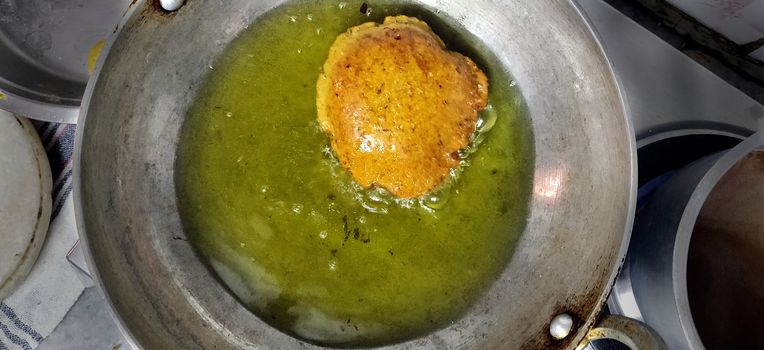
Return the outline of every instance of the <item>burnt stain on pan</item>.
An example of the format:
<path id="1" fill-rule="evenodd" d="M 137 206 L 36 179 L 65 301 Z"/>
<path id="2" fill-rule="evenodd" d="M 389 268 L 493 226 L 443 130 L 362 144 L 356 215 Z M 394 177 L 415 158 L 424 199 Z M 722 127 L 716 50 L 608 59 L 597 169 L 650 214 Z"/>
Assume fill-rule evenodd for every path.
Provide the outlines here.
<path id="1" fill-rule="evenodd" d="M 161 25 L 174 18 L 181 9 L 174 11 L 166 11 L 161 5 L 160 0 L 146 0 L 144 3 L 137 5 L 140 6 L 132 16 L 135 17 L 134 23 L 129 24 L 122 29 L 126 31 L 133 31 L 150 23 Z M 126 14 L 132 6 L 136 5 L 139 1 L 135 0 L 129 5 L 125 13 Z M 116 34 L 120 29 L 119 25 L 113 29 Z M 189 5 L 189 0 L 186 0 L 182 7 Z M 125 84 L 126 89 L 130 87 L 126 82 Z M 119 36 L 127 36 L 127 34 L 122 34 Z"/>
<path id="2" fill-rule="evenodd" d="M 538 332 L 537 336 L 523 345 L 520 349 L 526 350 L 545 349 L 555 350 L 558 349 L 573 349 L 577 344 L 578 336 L 585 334 L 588 330 L 582 330 L 581 327 L 585 325 L 590 315 L 595 318 L 594 324 L 596 324 L 599 315 L 604 305 L 605 298 L 600 299 L 603 289 L 602 285 L 595 284 L 582 294 L 573 296 L 562 302 L 557 302 L 553 308 L 549 318 L 550 322 L 557 315 L 565 313 L 571 316 L 573 320 L 573 327 L 569 336 L 562 339 L 556 339 L 552 337 L 549 331 L 549 324 Z M 606 270 L 601 283 L 607 283 L 606 279 L 610 271 Z"/>

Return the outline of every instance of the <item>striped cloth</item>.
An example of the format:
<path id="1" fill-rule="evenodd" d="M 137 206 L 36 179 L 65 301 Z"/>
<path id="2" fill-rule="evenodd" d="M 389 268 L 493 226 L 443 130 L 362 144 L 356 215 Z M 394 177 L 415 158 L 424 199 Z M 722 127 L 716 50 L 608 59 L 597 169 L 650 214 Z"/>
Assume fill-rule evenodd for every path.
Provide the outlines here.
<path id="1" fill-rule="evenodd" d="M 32 122 L 38 133 L 46 150 L 51 167 L 51 172 L 53 180 L 52 207 L 51 222 L 58 215 L 63 205 L 65 200 L 70 194 L 72 187 L 72 158 L 74 146 L 74 140 L 76 125 L 72 124 L 63 124 L 43 122 Z"/>
<path id="2" fill-rule="evenodd" d="M 74 217 L 72 201 L 68 200 L 72 187 L 72 157 L 76 125 L 41 122 L 33 122 L 45 148 L 50 163 L 53 182 L 51 222 L 46 240 L 39 257 L 28 277 L 11 296 L 0 302 L 0 350 L 31 350 L 37 347 L 55 328 L 78 298 L 84 289 L 84 285 L 66 259 L 66 254 L 78 239 Z"/>

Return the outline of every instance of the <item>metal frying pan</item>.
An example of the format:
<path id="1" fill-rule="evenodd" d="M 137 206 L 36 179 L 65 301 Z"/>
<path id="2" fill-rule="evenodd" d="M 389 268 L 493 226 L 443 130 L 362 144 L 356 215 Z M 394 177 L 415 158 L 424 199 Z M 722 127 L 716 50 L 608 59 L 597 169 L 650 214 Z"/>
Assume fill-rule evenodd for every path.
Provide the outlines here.
<path id="1" fill-rule="evenodd" d="M 190 0 L 175 13 L 162 13 L 153 2 L 138 1 L 129 11 L 119 33 L 107 46 L 110 50 L 86 91 L 78 132 L 75 193 L 79 226 L 95 275 L 122 326 L 137 346 L 149 349 L 312 349 L 318 347 L 299 341 L 272 328 L 242 306 L 219 282 L 197 257 L 181 228 L 173 179 L 176 145 L 184 116 L 213 61 L 239 33 L 269 9 L 283 2 L 276 0 L 253 1 L 247 0 L 210 1 Z M 636 176 L 635 146 L 629 122 L 614 76 L 589 26 L 571 1 L 420 0 L 412 3 L 452 19 L 481 40 L 513 75 L 525 97 L 535 134 L 535 175 L 528 223 L 510 261 L 497 281 L 463 318 L 447 327 L 422 338 L 388 347 L 392 349 L 574 349 L 594 325 L 624 255 L 633 216 Z M 566 313 L 573 320 L 569 335 L 559 340 L 549 334 L 553 318 Z"/>

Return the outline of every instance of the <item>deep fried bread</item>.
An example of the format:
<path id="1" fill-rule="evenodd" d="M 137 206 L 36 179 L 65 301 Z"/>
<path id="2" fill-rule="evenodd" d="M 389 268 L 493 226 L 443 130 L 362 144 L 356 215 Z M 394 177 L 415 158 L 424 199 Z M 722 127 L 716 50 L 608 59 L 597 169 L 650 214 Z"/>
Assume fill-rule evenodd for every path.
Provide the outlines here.
<path id="1" fill-rule="evenodd" d="M 458 53 L 446 50 L 444 43 L 431 30 L 425 22 L 405 16 L 386 17 L 384 24 L 366 23 L 352 28 L 338 37 L 331 48 L 317 83 L 317 106 L 320 125 L 330 136 L 333 149 L 342 164 L 359 184 L 365 187 L 378 186 L 385 188 L 397 197 L 410 198 L 426 194 L 439 186 L 459 163 L 458 151 L 466 147 L 475 129 L 478 112 L 487 106 L 488 79 L 472 60 Z"/>

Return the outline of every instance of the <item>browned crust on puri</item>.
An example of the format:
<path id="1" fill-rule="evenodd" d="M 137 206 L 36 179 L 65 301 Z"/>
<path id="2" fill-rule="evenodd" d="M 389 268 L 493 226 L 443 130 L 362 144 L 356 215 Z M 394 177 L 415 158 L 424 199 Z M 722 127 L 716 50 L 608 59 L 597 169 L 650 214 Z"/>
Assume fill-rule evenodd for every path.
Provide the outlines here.
<path id="1" fill-rule="evenodd" d="M 362 187 L 381 186 L 400 198 L 418 197 L 435 189 L 446 179 L 450 171 L 459 165 L 458 151 L 466 147 L 476 127 L 477 115 L 487 104 L 488 79 L 472 60 L 456 52 L 447 51 L 439 37 L 433 33 L 426 23 L 406 16 L 386 17 L 383 24 L 367 23 L 351 28 L 336 38 L 317 82 L 317 97 L 318 119 L 323 130 L 329 134 L 334 152 L 343 166 Z"/>

